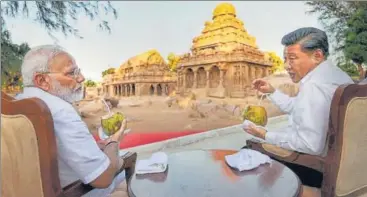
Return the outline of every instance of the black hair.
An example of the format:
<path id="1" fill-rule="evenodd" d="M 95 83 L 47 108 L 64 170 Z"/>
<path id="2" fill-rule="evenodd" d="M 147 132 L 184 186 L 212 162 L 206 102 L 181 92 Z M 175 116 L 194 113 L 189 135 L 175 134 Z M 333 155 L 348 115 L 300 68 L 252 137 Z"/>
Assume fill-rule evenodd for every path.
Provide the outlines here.
<path id="1" fill-rule="evenodd" d="M 304 51 L 313 51 L 317 49 L 320 49 L 323 53 L 326 58 L 329 54 L 329 47 L 328 38 L 325 32 L 319 29 L 312 27 L 303 27 L 305 28 L 300 28 L 294 31 L 289 33 L 283 37 L 281 41 L 282 45 L 288 46 L 294 44 L 299 43 Z"/>

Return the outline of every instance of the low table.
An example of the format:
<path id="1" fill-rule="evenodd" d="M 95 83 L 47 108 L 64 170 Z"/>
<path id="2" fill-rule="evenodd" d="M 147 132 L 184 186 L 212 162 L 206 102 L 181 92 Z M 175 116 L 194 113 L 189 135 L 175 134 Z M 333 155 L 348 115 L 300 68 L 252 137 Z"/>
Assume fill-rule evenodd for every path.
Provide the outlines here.
<path id="1" fill-rule="evenodd" d="M 278 162 L 273 160 L 271 164 L 265 164 L 253 170 L 240 172 L 229 167 L 226 163 L 224 156 L 236 153 L 236 151 L 220 150 L 195 150 L 193 151 L 185 151 L 168 154 L 168 167 L 166 172 L 162 173 L 138 175 L 134 174 L 129 181 L 128 188 L 129 197 L 226 197 L 262 197 L 266 196 L 283 197 L 293 197 L 300 196 L 301 190 L 301 184 L 299 178 L 289 168 Z"/>

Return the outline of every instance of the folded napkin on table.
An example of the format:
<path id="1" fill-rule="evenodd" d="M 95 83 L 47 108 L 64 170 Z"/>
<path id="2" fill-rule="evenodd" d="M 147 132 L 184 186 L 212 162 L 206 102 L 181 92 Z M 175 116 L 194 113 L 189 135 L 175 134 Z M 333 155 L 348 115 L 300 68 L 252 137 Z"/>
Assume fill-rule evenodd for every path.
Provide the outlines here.
<path id="1" fill-rule="evenodd" d="M 167 168 L 168 162 L 168 157 L 166 153 L 162 152 L 157 152 L 153 154 L 152 155 L 149 159 L 136 161 L 138 162 L 137 163 L 135 169 L 135 173 L 137 174 L 156 173 L 164 172 Z"/>
<path id="2" fill-rule="evenodd" d="M 270 157 L 257 151 L 249 149 L 241 149 L 240 151 L 234 154 L 225 156 L 225 159 L 228 165 L 240 171 L 246 170 L 250 170 L 256 168 L 262 164 L 268 163 L 272 162 L 271 161 Z"/>

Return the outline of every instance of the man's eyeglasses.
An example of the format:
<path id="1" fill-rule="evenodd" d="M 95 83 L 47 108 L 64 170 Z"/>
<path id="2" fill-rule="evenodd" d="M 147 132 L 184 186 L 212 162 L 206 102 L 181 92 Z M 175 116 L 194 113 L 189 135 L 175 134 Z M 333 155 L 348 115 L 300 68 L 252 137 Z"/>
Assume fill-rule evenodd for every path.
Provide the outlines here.
<path id="1" fill-rule="evenodd" d="M 67 73 L 59 72 L 41 72 L 39 73 L 46 74 L 56 74 L 60 73 L 64 74 L 64 75 L 74 79 L 77 79 L 81 74 L 81 69 L 79 68 L 77 68 L 72 71 Z"/>

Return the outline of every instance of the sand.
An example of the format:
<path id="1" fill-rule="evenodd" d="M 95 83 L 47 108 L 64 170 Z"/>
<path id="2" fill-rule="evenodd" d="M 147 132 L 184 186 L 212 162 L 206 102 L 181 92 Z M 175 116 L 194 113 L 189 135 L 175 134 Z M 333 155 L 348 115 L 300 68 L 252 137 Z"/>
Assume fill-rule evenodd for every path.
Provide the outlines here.
<path id="1" fill-rule="evenodd" d="M 196 131 L 204 131 L 240 124 L 242 120 L 240 115 L 243 109 L 248 105 L 257 105 L 259 102 L 259 98 L 255 96 L 239 99 L 228 98 L 224 99 L 220 99 L 196 96 L 195 100 L 177 96 L 166 97 L 162 96 L 145 96 L 141 97 L 127 97 L 119 98 L 118 106 L 112 109 L 113 112 L 121 112 L 125 114 L 128 120 L 128 127 L 132 129 L 131 132 L 137 133 L 154 132 L 169 132 L 189 130 Z M 79 102 L 79 106 L 76 107 L 82 114 L 83 119 L 87 124 L 92 133 L 96 133 L 100 123 L 100 117 L 108 113 L 103 103 L 97 99 L 90 99 Z M 276 87 L 280 89 L 287 94 L 291 96 L 295 96 L 297 91 L 297 86 L 291 82 L 288 76 L 283 74 L 278 74 L 266 78 Z M 277 116 L 283 114 L 277 107 L 265 98 L 261 103 L 266 109 L 269 117 Z M 173 105 L 168 105 L 170 100 Z"/>

